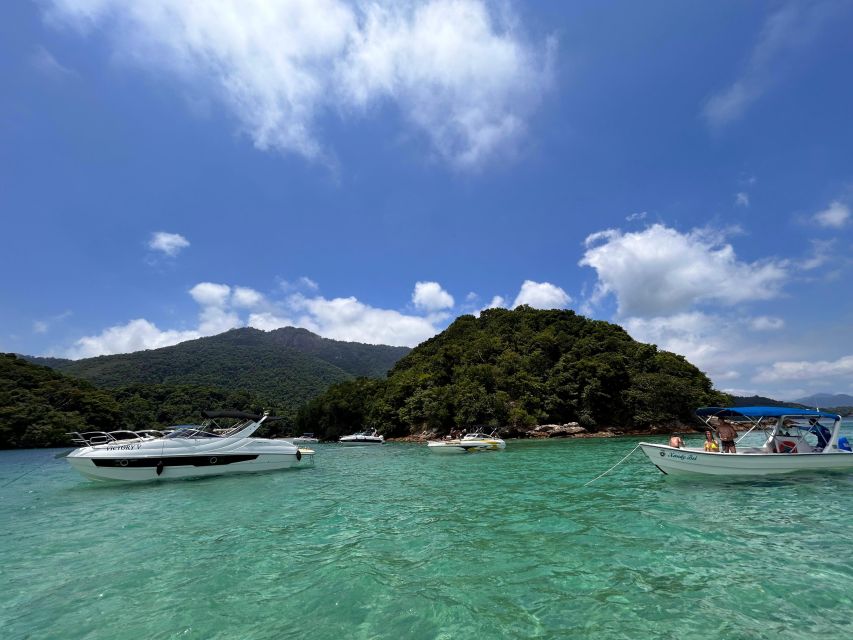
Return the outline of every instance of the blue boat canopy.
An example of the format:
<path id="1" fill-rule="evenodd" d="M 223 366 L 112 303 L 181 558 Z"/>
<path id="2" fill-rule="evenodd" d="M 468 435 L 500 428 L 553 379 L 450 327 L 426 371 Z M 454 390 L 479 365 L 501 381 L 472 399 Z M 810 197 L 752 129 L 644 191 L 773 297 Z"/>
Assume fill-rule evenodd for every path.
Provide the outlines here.
<path id="1" fill-rule="evenodd" d="M 841 418 L 836 414 L 815 410 L 792 407 L 768 406 L 752 406 L 750 407 L 704 407 L 696 410 L 696 414 L 701 417 L 714 416 L 728 418 L 744 417 L 757 419 L 762 418 L 803 417 L 821 417 L 834 420 Z"/>

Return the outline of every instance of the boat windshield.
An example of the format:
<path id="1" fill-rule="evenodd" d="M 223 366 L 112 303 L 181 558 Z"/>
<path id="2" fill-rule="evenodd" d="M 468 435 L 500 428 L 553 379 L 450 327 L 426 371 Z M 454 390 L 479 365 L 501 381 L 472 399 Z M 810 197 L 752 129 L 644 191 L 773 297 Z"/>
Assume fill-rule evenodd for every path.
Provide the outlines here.
<path id="1" fill-rule="evenodd" d="M 163 437 L 171 439 L 182 438 L 218 438 L 222 437 L 221 435 L 205 431 L 203 429 L 195 427 L 180 427 Z"/>

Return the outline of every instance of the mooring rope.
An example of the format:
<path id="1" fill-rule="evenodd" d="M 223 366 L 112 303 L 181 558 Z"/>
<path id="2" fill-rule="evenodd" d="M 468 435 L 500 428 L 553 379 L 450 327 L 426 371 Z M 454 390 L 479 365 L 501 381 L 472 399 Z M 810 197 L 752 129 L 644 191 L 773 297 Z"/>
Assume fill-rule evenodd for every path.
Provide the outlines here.
<path id="1" fill-rule="evenodd" d="M 640 446 L 640 444 L 638 444 L 625 456 L 618 462 L 610 468 L 603 473 L 589 481 L 583 485 L 585 487 L 604 476 L 610 472 L 621 464 L 631 456 Z"/>

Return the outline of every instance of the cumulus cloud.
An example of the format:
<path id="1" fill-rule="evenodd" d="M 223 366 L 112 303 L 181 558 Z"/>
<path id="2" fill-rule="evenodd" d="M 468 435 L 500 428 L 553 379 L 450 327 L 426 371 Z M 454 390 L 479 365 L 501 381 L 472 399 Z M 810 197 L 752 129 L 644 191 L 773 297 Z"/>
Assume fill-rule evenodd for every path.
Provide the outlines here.
<path id="1" fill-rule="evenodd" d="M 94 336 L 86 336 L 76 341 L 72 348 L 65 353 L 66 357 L 74 359 L 121 353 L 125 353 L 168 346 L 199 337 L 199 333 L 194 330 L 187 331 L 161 330 L 154 324 L 142 318 L 132 320 L 125 324 L 111 327 Z"/>
<path id="2" fill-rule="evenodd" d="M 839 201 L 833 201 L 827 208 L 817 213 L 813 216 L 813 220 L 819 225 L 826 228 L 830 228 L 839 229 L 845 226 L 849 220 L 851 211 L 849 206 Z"/>
<path id="3" fill-rule="evenodd" d="M 198 304 L 205 306 L 223 307 L 226 303 L 231 293 L 231 286 L 224 284 L 220 284 L 208 282 L 203 282 L 196 285 L 190 289 L 189 293 Z"/>
<path id="4" fill-rule="evenodd" d="M 309 298 L 296 293 L 287 302 L 287 308 L 295 312 L 295 326 L 300 326 L 328 338 L 377 344 L 385 344 L 397 346 L 413 346 L 434 335 L 439 331 L 432 318 L 404 314 L 395 310 L 376 308 L 361 302 L 354 297 L 327 299 L 321 296 Z"/>
<path id="5" fill-rule="evenodd" d="M 170 257 L 174 257 L 183 249 L 191 245 L 189 241 L 183 236 L 179 234 L 160 231 L 152 233 L 148 243 L 148 248 L 154 251 L 159 251 Z"/>
<path id="6" fill-rule="evenodd" d="M 206 87 L 226 105 L 259 149 L 296 153 L 310 159 L 325 160 L 329 154 L 321 140 L 320 122 L 328 115 L 348 118 L 387 106 L 397 108 L 406 123 L 426 138 L 437 155 L 458 168 L 474 168 L 508 150 L 525 131 L 526 123 L 548 83 L 553 42 L 532 46 L 521 37 L 518 19 L 504 6 L 494 10 L 483 0 L 429 0 L 421 3 L 361 2 L 342 0 L 214 0 L 176 3 L 163 0 L 129 3 L 118 0 L 48 0 L 47 18 L 55 25 L 71 25 L 84 32 L 99 27 L 109 36 L 119 56 L 151 71 L 175 76 L 195 90 Z"/>
<path id="7" fill-rule="evenodd" d="M 773 12 L 766 20 L 741 74 L 730 86 L 712 95 L 703 106 L 702 115 L 711 127 L 720 128 L 740 118 L 752 104 L 759 100 L 781 77 L 786 67 L 798 59 L 797 54 L 805 47 L 814 42 L 821 28 L 831 14 L 841 7 L 831 0 L 806 3 L 789 1 Z"/>
<path id="8" fill-rule="evenodd" d="M 232 303 L 235 307 L 244 308 L 255 308 L 266 302 L 263 294 L 253 289 L 239 286 L 234 288 L 232 296 Z"/>
<path id="9" fill-rule="evenodd" d="M 847 355 L 833 361 L 817 361 L 813 360 L 791 361 L 782 361 L 776 362 L 769 366 L 761 368 L 754 379 L 756 382 L 773 383 L 793 381 L 799 383 L 804 383 L 827 380 L 832 388 L 837 388 L 840 383 L 849 388 L 853 374 L 853 355 Z"/>
<path id="10" fill-rule="evenodd" d="M 563 289 L 551 283 L 545 282 L 537 282 L 530 280 L 525 280 L 513 304 L 513 308 L 523 305 L 527 305 L 539 309 L 561 309 L 567 307 L 572 299 Z"/>
<path id="11" fill-rule="evenodd" d="M 307 296 L 302 293 L 294 293 L 281 300 L 272 299 L 251 288 L 203 281 L 191 288 L 188 294 L 200 305 L 196 327 L 184 330 L 162 329 L 148 320 L 140 318 L 108 328 L 95 335 L 86 336 L 76 341 L 63 355 L 74 359 L 164 347 L 184 341 L 217 334 L 238 327 L 249 326 L 267 331 L 286 326 L 302 327 L 328 338 L 376 344 L 414 346 L 439 332 L 447 316 L 434 307 L 425 308 L 426 315 L 413 315 L 390 309 L 377 308 L 350 297 L 327 299 L 321 296 Z M 443 300 L 439 295 L 426 298 L 434 302 Z M 248 319 L 240 315 L 248 310 Z"/>
<path id="12" fill-rule="evenodd" d="M 436 282 L 417 282 L 412 295 L 412 301 L 417 308 L 429 311 L 436 311 L 454 307 L 454 298 Z"/>
<path id="13" fill-rule="evenodd" d="M 665 316 L 688 311 L 693 304 L 704 302 L 732 305 L 752 300 L 767 300 L 777 296 L 788 274 L 786 262 L 775 260 L 745 262 L 738 260 L 732 246 L 726 242 L 723 234 L 704 229 L 684 233 L 656 223 L 642 231 L 627 233 L 612 229 L 590 235 L 586 240 L 586 251 L 579 265 L 595 268 L 598 278 L 593 298 L 596 302 L 611 294 L 615 296 L 620 315 L 628 317 L 646 317 Z"/>

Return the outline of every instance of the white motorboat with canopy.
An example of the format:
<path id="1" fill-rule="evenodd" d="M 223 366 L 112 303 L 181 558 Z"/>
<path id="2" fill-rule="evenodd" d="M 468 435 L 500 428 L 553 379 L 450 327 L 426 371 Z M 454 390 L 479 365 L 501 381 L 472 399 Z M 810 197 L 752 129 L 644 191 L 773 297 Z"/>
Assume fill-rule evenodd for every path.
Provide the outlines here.
<path id="1" fill-rule="evenodd" d="M 853 470 L 853 453 L 848 439 L 841 434 L 841 419 L 839 415 L 821 411 L 789 407 L 710 407 L 698 409 L 696 413 L 713 432 L 720 421 L 730 422 L 743 432 L 735 441 L 736 453 L 709 452 L 700 447 L 680 447 L 643 442 L 639 445 L 652 463 L 665 474 L 734 476 L 783 474 L 801 471 L 834 470 Z"/>
<path id="2" fill-rule="evenodd" d="M 482 451 L 495 451 L 504 449 L 507 446 L 504 440 L 496 436 L 495 432 L 488 434 L 480 432 L 465 434 L 461 439 L 457 438 L 438 441 L 428 441 L 427 446 L 429 451 L 437 453 L 470 453 Z"/>
<path id="3" fill-rule="evenodd" d="M 375 429 L 372 432 L 364 431 L 341 437 L 339 443 L 346 446 L 380 445 L 384 443 L 384 436 L 380 435 Z"/>
<path id="4" fill-rule="evenodd" d="M 128 431 L 71 433 L 72 441 L 81 446 L 67 455 L 66 460 L 78 471 L 89 479 L 105 481 L 131 481 L 156 480 L 276 470 L 302 466 L 313 462 L 314 451 L 300 448 L 289 441 L 249 437 L 269 418 L 268 413 L 258 415 L 235 411 L 203 412 L 207 420 L 200 426 L 187 425 L 173 428 L 167 435 L 152 430 L 138 432 Z M 216 418 L 237 419 L 236 425 L 227 427 L 219 427 Z"/>

